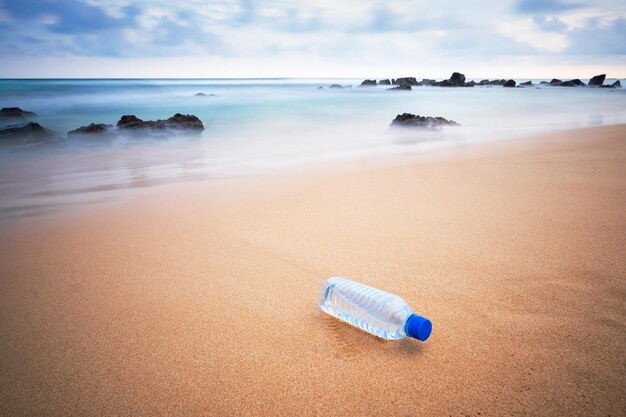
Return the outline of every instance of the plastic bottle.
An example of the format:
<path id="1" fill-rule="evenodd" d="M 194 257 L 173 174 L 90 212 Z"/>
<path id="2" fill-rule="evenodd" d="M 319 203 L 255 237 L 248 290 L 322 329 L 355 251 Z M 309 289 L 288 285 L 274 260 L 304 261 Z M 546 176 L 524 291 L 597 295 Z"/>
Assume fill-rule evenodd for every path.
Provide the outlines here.
<path id="1" fill-rule="evenodd" d="M 320 307 L 324 312 L 377 336 L 389 340 L 396 340 L 409 336 L 424 341 L 430 336 L 432 329 L 430 320 L 414 313 L 404 300 L 396 295 L 340 277 L 335 276 L 323 281 L 320 297 Z"/>

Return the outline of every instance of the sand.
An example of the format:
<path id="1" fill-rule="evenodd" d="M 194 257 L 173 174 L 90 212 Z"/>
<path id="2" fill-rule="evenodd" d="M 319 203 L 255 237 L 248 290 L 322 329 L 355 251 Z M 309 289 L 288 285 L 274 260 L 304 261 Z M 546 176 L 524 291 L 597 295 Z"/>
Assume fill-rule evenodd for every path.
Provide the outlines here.
<path id="1" fill-rule="evenodd" d="M 0 416 L 170 415 L 261 416 L 381 416 L 624 415 L 626 400 L 626 125 L 577 130 L 495 145 L 479 145 L 430 156 L 406 156 L 343 167 L 311 169 L 261 177 L 209 181 L 165 187 L 155 194 L 71 210 L 59 214 L 5 221 L 0 226 Z M 400 295 L 419 313 L 433 320 L 434 332 L 426 343 L 407 339 L 397 342 L 383 341 L 323 315 L 316 302 L 320 281 L 336 273 Z"/>

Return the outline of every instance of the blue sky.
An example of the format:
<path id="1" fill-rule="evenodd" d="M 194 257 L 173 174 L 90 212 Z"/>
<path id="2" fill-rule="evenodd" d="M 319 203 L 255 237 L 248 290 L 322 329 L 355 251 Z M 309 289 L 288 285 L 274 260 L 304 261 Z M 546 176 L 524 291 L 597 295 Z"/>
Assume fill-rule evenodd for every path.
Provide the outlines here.
<path id="1" fill-rule="evenodd" d="M 549 0 L 424 1 L 334 0 L 301 1 L 273 0 L 166 1 L 124 0 L 0 0 L 0 77 L 159 77 L 320 76 L 374 77 L 408 75 L 441 77 L 457 70 L 472 76 L 531 77 L 588 77 L 601 71 L 615 77 L 626 77 L 626 2 L 617 1 Z"/>

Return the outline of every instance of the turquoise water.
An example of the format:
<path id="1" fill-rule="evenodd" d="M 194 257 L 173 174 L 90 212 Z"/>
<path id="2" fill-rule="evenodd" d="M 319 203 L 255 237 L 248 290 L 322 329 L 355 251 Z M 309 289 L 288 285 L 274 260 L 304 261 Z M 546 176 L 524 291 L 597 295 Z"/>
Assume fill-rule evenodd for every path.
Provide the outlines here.
<path id="1" fill-rule="evenodd" d="M 65 80 L 0 80 L 0 107 L 18 107 L 38 113 L 37 123 L 63 134 L 91 122 L 115 124 L 122 114 L 133 114 L 143 119 L 165 119 L 176 113 L 196 114 L 207 128 L 198 139 L 174 138 L 137 144 L 120 139 L 111 144 L 91 146 L 70 143 L 64 149 L 42 154 L 16 154 L 0 146 L 0 215 L 19 215 L 117 197 L 137 188 L 173 181 L 259 173 L 332 160 L 346 160 L 374 155 L 428 151 L 432 149 L 481 141 L 504 140 L 536 133 L 572 128 L 621 123 L 626 123 L 626 95 L 624 89 L 564 88 L 553 87 L 508 89 L 500 87 L 450 88 L 416 87 L 411 92 L 390 92 L 385 85 L 373 88 L 316 89 L 334 84 L 358 86 L 362 79 L 125 79 Z M 462 126 L 438 131 L 394 132 L 387 127 L 396 114 L 405 112 L 444 117 L 459 122 Z M 200 92 L 216 96 L 195 97 Z"/>

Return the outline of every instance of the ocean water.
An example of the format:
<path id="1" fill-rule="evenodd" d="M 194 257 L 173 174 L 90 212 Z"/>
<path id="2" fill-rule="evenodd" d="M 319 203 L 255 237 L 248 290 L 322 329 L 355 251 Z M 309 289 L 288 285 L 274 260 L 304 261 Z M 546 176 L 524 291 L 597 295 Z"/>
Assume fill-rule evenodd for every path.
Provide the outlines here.
<path id="1" fill-rule="evenodd" d="M 63 79 L 59 80 L 0 80 L 0 107 L 17 107 L 37 113 L 36 122 L 61 134 L 90 123 L 116 123 L 123 114 L 133 114 L 145 120 L 165 119 L 176 113 L 194 114 L 203 121 L 206 130 L 198 137 L 176 137 L 155 140 L 69 141 L 61 148 L 31 152 L 0 145 L 0 217 L 26 216 L 77 205 L 137 194 L 139 190 L 170 182 L 262 173 L 334 160 L 343 161 L 363 157 L 412 152 L 427 152 L 434 149 L 482 141 L 507 140 L 533 134 L 571 128 L 626 123 L 626 91 L 622 89 L 574 88 L 555 87 L 527 88 L 478 87 L 468 88 L 415 87 L 411 92 L 386 91 L 387 86 L 358 88 L 361 79 Z M 397 114 L 406 112 L 457 120 L 461 127 L 449 127 L 436 131 L 389 129 L 389 124 Z M 340 89 L 327 89 L 333 83 L 351 87 Z"/>

